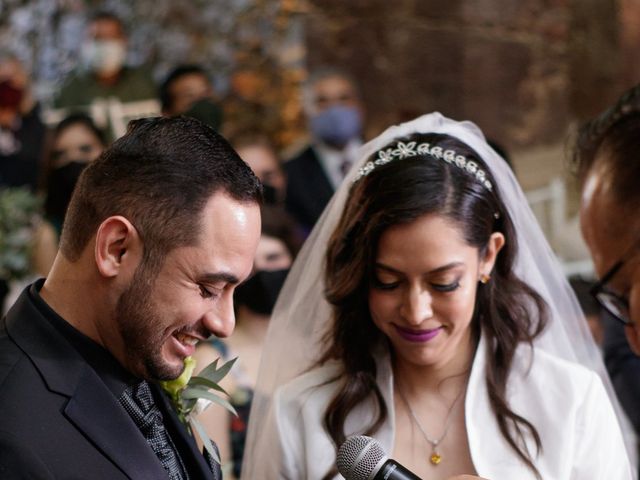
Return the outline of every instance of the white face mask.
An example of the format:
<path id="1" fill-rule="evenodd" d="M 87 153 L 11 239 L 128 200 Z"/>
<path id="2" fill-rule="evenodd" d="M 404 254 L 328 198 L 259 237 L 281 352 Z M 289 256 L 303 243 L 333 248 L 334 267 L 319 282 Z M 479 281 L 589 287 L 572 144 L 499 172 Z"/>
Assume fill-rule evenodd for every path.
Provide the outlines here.
<path id="1" fill-rule="evenodd" d="M 120 40 L 95 40 L 87 44 L 83 50 L 83 56 L 88 67 L 96 73 L 106 75 L 118 72 L 124 64 L 126 56 L 126 47 L 124 42 Z"/>

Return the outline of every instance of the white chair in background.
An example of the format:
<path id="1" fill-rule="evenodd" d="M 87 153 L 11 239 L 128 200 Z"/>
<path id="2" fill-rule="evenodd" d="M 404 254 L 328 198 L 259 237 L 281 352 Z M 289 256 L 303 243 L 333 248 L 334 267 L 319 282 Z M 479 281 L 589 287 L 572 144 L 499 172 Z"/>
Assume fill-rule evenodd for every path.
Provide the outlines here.
<path id="1" fill-rule="evenodd" d="M 87 106 L 55 109 L 45 109 L 42 113 L 42 121 L 50 128 L 56 127 L 55 126 L 70 114 L 79 112 L 90 116 L 97 126 L 106 131 L 109 127 L 108 107 L 109 101 L 105 99 L 99 98 Z"/>
<path id="2" fill-rule="evenodd" d="M 100 98 L 93 101 L 89 106 L 80 108 L 51 109 L 43 111 L 42 117 L 45 124 L 50 127 L 53 127 L 66 117 L 69 113 L 80 111 L 85 113 L 91 117 L 98 127 L 111 132 L 113 138 L 118 138 L 126 133 L 127 123 L 132 120 L 145 117 L 152 117 L 159 116 L 161 112 L 160 101 L 153 99 L 124 103 L 113 97 L 108 99 Z"/>
<path id="3" fill-rule="evenodd" d="M 161 108 L 160 103 L 157 99 L 152 99 L 140 101 L 123 103 L 112 97 L 108 102 L 107 108 L 109 121 L 114 138 L 118 138 L 126 133 L 126 129 L 129 121 L 146 117 L 155 117 L 161 115 Z"/>
<path id="4" fill-rule="evenodd" d="M 578 275 L 586 278 L 593 277 L 593 265 L 580 234 L 577 219 L 567 217 L 566 187 L 564 180 L 555 176 L 548 184 L 537 189 L 531 190 L 525 192 L 529 204 L 551 246 L 558 256 L 567 277 Z"/>
<path id="5" fill-rule="evenodd" d="M 555 176 L 547 185 L 533 190 L 529 190 L 525 192 L 529 204 L 551 246 L 555 248 L 556 244 L 556 240 L 566 220 L 566 191 L 563 179 Z"/>
<path id="6" fill-rule="evenodd" d="M 52 128 L 54 127 L 68 115 L 68 110 L 63 108 L 61 109 L 43 109 L 41 116 L 43 122 L 47 127 Z"/>

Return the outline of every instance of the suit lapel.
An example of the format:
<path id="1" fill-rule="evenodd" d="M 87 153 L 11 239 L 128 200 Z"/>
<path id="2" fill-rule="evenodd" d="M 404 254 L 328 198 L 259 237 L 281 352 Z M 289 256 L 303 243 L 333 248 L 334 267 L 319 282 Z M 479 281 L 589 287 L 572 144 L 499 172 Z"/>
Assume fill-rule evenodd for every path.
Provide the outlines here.
<path id="1" fill-rule="evenodd" d="M 111 392 L 68 341 L 45 319 L 31 302 L 25 289 L 16 303 L 7 314 L 6 327 L 9 335 L 31 360 L 40 372 L 50 391 L 70 398 L 64 410 L 65 417 L 78 428 L 92 444 L 116 465 L 121 470 L 132 479 L 149 478 L 166 478 L 166 473 L 159 461 L 136 426 Z"/>
<path id="2" fill-rule="evenodd" d="M 311 146 L 308 151 L 307 173 L 308 177 L 306 183 L 309 188 L 315 190 L 314 194 L 317 195 L 326 204 L 335 191 L 326 173 L 316 152 Z"/>
<path id="3" fill-rule="evenodd" d="M 116 465 L 128 476 L 132 479 L 147 478 L 166 478 L 166 472 L 138 428 L 110 392 L 93 371 L 87 368 L 86 375 L 82 377 L 75 393 L 65 408 L 65 415 L 79 429 Z"/>

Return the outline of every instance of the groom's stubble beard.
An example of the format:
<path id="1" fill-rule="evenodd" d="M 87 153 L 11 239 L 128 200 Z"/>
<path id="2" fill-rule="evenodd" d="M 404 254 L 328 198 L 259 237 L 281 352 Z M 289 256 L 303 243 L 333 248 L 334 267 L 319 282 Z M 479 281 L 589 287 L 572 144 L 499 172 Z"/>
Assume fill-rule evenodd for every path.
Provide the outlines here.
<path id="1" fill-rule="evenodd" d="M 130 284 L 120 296 L 116 305 L 115 318 L 124 346 L 125 366 L 135 376 L 149 380 L 170 380 L 178 377 L 182 372 L 183 366 L 174 367 L 166 363 L 162 356 L 162 348 L 166 339 L 164 329 L 169 325 L 164 325 L 162 321 L 162 315 L 153 299 L 153 293 L 158 274 L 158 269 L 149 268 L 144 261 L 136 270 Z"/>

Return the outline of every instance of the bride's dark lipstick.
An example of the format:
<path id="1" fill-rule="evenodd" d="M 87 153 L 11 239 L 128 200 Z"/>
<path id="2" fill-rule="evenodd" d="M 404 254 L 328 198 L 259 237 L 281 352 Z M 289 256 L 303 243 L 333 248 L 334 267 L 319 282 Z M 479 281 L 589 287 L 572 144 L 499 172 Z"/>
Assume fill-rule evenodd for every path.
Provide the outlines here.
<path id="1" fill-rule="evenodd" d="M 431 340 L 437 336 L 441 332 L 442 326 L 434 329 L 418 330 L 404 328 L 397 325 L 394 325 L 397 331 L 402 338 L 408 341 L 415 342 L 427 342 Z"/>

